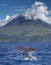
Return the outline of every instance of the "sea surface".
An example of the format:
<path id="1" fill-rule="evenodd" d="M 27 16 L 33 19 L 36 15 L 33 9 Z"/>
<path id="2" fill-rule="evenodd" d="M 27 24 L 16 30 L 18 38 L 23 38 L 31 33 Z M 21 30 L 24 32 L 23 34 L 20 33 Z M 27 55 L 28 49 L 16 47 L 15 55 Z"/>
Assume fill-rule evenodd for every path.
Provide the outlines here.
<path id="1" fill-rule="evenodd" d="M 10 43 L 4 43 L 0 42 L 0 65 L 51 65 L 51 43 L 17 43 L 19 42 L 15 43 L 16 42 Z M 21 61 L 21 59 L 25 58 L 26 56 L 24 51 L 21 51 L 13 49 L 14 46 L 18 46 L 32 48 L 36 48 L 38 50 L 31 52 L 33 54 L 31 55 L 37 57 L 37 60 L 31 61 L 25 61 L 27 60 L 23 61 L 24 60 Z M 20 60 L 19 60 L 19 59 L 20 59 Z"/>

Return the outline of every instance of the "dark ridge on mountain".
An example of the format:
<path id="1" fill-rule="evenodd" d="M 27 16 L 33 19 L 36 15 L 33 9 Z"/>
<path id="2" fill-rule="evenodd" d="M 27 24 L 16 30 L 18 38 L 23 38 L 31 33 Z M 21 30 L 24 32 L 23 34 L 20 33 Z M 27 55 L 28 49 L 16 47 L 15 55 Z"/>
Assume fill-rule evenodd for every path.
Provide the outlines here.
<path id="1" fill-rule="evenodd" d="M 45 26 L 50 28 L 51 26 L 48 24 L 40 20 L 36 20 L 30 19 L 32 20 L 28 19 L 25 19 L 25 17 L 21 15 L 19 15 L 19 16 L 15 18 L 8 23 L 4 26 L 4 27 L 8 26 L 7 27 L 11 26 L 24 25 L 29 25 L 27 24 L 32 25 L 38 25 Z"/>

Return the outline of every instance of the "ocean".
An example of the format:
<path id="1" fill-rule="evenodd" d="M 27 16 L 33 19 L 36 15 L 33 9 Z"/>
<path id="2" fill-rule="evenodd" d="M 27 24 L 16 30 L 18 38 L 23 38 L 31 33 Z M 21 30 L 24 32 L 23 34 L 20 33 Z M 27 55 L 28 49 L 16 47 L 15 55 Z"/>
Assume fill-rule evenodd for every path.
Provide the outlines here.
<path id="1" fill-rule="evenodd" d="M 51 43 L 50 42 L 48 43 L 39 43 L 33 42 L 35 43 L 20 43 L 16 42 L 10 43 L 12 42 L 9 43 L 5 42 L 7 43 L 1 42 L 0 43 L 0 65 L 51 65 Z M 20 51 L 12 48 L 15 46 L 18 46 L 30 48 L 36 48 L 38 50 L 31 52 L 32 56 L 33 56 L 37 57 L 37 61 L 33 60 L 35 61 L 28 61 L 24 60 L 26 61 L 20 60 L 18 59 L 22 59 L 25 58 L 25 51 Z"/>

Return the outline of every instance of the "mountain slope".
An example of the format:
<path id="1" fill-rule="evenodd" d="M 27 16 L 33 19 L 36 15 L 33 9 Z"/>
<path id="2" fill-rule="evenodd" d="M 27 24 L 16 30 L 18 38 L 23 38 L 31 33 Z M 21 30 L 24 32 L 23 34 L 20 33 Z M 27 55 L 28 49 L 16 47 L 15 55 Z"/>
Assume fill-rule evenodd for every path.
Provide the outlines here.
<path id="1" fill-rule="evenodd" d="M 44 21 L 39 20 L 35 20 L 31 19 L 32 20 L 26 19 L 24 18 L 26 17 L 20 16 L 19 16 L 15 18 L 7 24 L 1 28 L 0 29 L 0 42 L 50 42 L 51 40 L 51 28 L 50 30 L 51 26 L 46 23 L 42 22 Z"/>
<path id="2" fill-rule="evenodd" d="M 21 15 L 19 15 L 19 16 L 10 21 L 9 23 L 4 26 L 4 27 L 8 26 L 7 27 L 20 25 L 39 25 L 44 26 L 47 27 L 45 26 L 51 27 L 50 25 L 38 19 L 38 20 L 29 19 L 25 19 L 25 17 Z"/>

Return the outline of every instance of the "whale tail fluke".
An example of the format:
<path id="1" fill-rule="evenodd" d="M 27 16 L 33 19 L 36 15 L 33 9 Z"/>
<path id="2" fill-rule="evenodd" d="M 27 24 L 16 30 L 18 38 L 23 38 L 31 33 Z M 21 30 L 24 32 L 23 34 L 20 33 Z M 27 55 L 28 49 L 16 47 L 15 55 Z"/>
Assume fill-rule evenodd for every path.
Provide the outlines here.
<path id="1" fill-rule="evenodd" d="M 30 48 L 20 47 L 15 46 L 17 47 L 12 47 L 17 50 L 24 51 L 26 52 L 26 56 L 25 60 L 36 60 L 37 62 L 37 58 L 34 56 L 32 56 L 31 51 L 33 51 L 38 50 L 34 48 Z"/>

